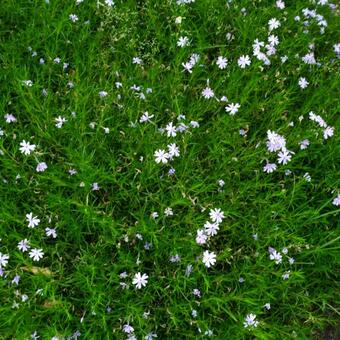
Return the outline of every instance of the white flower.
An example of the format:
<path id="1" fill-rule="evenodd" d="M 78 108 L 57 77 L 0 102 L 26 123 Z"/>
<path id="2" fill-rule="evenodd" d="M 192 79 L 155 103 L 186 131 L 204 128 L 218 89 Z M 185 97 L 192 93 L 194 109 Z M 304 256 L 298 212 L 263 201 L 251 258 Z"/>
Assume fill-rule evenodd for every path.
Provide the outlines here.
<path id="1" fill-rule="evenodd" d="M 35 150 L 36 146 L 37 145 L 31 144 L 30 143 L 25 141 L 24 139 L 20 144 L 21 147 L 19 149 L 23 154 L 28 155 L 33 151 Z"/>
<path id="2" fill-rule="evenodd" d="M 310 84 L 309 83 L 306 78 L 302 77 L 300 77 L 298 83 L 301 89 L 303 89 L 308 88 L 306 87 Z"/>
<path id="3" fill-rule="evenodd" d="M 6 267 L 7 263 L 8 265 L 9 255 L 7 254 L 2 254 L 0 251 L 0 270 L 2 267 Z"/>
<path id="4" fill-rule="evenodd" d="M 58 128 L 61 128 L 63 124 L 67 121 L 64 117 L 58 116 L 59 117 L 55 118 L 55 122 L 56 122 L 55 126 Z"/>
<path id="5" fill-rule="evenodd" d="M 58 237 L 57 236 L 57 233 L 55 229 L 51 228 L 47 228 L 49 227 L 45 228 L 46 235 L 50 237 L 50 236 L 54 238 Z"/>
<path id="6" fill-rule="evenodd" d="M 197 244 L 201 244 L 201 245 L 206 243 L 208 237 L 207 236 L 204 230 L 202 229 L 198 230 L 197 231 L 196 242 Z"/>
<path id="7" fill-rule="evenodd" d="M 276 2 L 276 6 L 280 9 L 284 9 L 285 7 L 285 3 L 281 0 L 277 0 Z"/>
<path id="8" fill-rule="evenodd" d="M 36 171 L 39 172 L 44 172 L 47 168 L 47 164 L 45 162 L 41 162 L 37 164 Z"/>
<path id="9" fill-rule="evenodd" d="M 303 150 L 307 148 L 310 144 L 309 140 L 307 139 L 304 140 L 299 143 L 301 151 L 302 150 Z"/>
<path id="10" fill-rule="evenodd" d="M 91 189 L 92 191 L 96 191 L 100 190 L 100 188 L 97 182 L 95 182 L 91 184 Z"/>
<path id="11" fill-rule="evenodd" d="M 212 89 L 208 87 L 207 87 L 202 91 L 202 95 L 205 99 L 209 99 L 214 97 L 214 93 Z"/>
<path id="12" fill-rule="evenodd" d="M 270 35 L 268 38 L 268 43 L 269 41 L 270 45 L 275 46 L 279 44 L 279 40 L 277 36 L 273 35 Z"/>
<path id="13" fill-rule="evenodd" d="M 149 121 L 151 121 L 149 120 L 155 116 L 153 115 L 149 115 L 149 113 L 148 112 L 144 112 L 142 116 L 140 117 L 139 122 L 142 123 Z"/>
<path id="14" fill-rule="evenodd" d="M 18 245 L 17 246 L 20 251 L 24 252 L 28 251 L 29 247 L 30 249 L 29 241 L 26 239 L 22 240 L 18 243 Z"/>
<path id="15" fill-rule="evenodd" d="M 182 63 L 182 65 L 184 69 L 184 71 L 186 71 L 190 73 L 192 73 L 192 68 L 194 67 L 194 63 L 193 65 L 190 61 L 188 62 Z"/>
<path id="16" fill-rule="evenodd" d="M 270 310 L 271 308 L 271 307 L 270 303 L 266 303 L 264 306 L 265 309 Z"/>
<path id="17" fill-rule="evenodd" d="M 303 177 L 307 182 L 311 182 L 311 177 L 309 173 L 307 172 L 306 172 Z"/>
<path id="18" fill-rule="evenodd" d="M 6 121 L 6 123 L 10 123 L 15 122 L 17 121 L 16 117 L 12 114 L 8 114 L 8 113 L 4 115 L 4 117 Z"/>
<path id="19" fill-rule="evenodd" d="M 100 98 L 101 96 L 102 98 L 107 96 L 109 94 L 105 91 L 100 91 L 99 94 Z"/>
<path id="20" fill-rule="evenodd" d="M 257 327 L 258 325 L 258 321 L 254 320 L 256 319 L 256 315 L 252 314 L 248 314 L 246 317 L 244 322 L 244 326 L 245 328 L 250 327 Z"/>
<path id="21" fill-rule="evenodd" d="M 227 66 L 228 62 L 227 58 L 222 57 L 224 56 L 219 56 L 216 63 L 218 65 L 219 69 L 225 69 Z"/>
<path id="22" fill-rule="evenodd" d="M 206 267 L 209 268 L 216 263 L 216 254 L 213 252 L 209 252 L 207 249 L 203 254 L 203 260 L 202 260 Z"/>
<path id="23" fill-rule="evenodd" d="M 27 86 L 30 87 L 34 84 L 33 83 L 31 80 L 23 80 L 22 83 Z"/>
<path id="24" fill-rule="evenodd" d="M 161 163 L 161 162 L 165 164 L 168 162 L 169 154 L 165 152 L 165 150 L 160 149 L 156 151 L 155 152 L 154 154 L 156 163 Z"/>
<path id="25" fill-rule="evenodd" d="M 152 212 L 151 215 L 152 218 L 155 219 L 159 217 L 159 216 L 158 212 Z"/>
<path id="26" fill-rule="evenodd" d="M 242 56 L 238 58 L 238 64 L 241 68 L 245 68 L 245 67 L 250 65 L 251 63 L 250 57 L 247 54 L 246 56 L 242 55 Z"/>
<path id="27" fill-rule="evenodd" d="M 186 37 L 182 37 L 182 36 L 178 39 L 177 44 L 177 46 L 182 47 L 188 46 L 189 44 L 189 38 L 185 36 Z"/>
<path id="28" fill-rule="evenodd" d="M 169 158 L 178 157 L 179 157 L 180 154 L 179 149 L 175 143 L 174 143 L 167 145 L 168 149 L 168 152 Z"/>
<path id="29" fill-rule="evenodd" d="M 269 29 L 271 32 L 274 29 L 278 29 L 276 28 L 280 27 L 280 23 L 277 19 L 273 18 L 271 19 L 270 19 L 268 23 Z"/>
<path id="30" fill-rule="evenodd" d="M 334 132 L 334 128 L 330 126 L 328 126 L 324 129 L 323 134 L 324 139 L 328 139 L 328 138 L 333 136 Z"/>
<path id="31" fill-rule="evenodd" d="M 223 210 L 222 212 L 220 208 L 216 208 L 214 209 L 210 209 L 209 215 L 212 221 L 217 223 L 217 224 L 221 223 L 224 218 L 224 215 Z"/>
<path id="32" fill-rule="evenodd" d="M 199 127 L 199 123 L 196 121 L 191 121 L 190 124 L 193 128 L 198 128 Z"/>
<path id="33" fill-rule="evenodd" d="M 36 218 L 38 217 L 36 216 L 33 217 L 33 213 L 31 212 L 32 213 L 26 214 L 26 219 L 28 223 L 29 221 L 28 228 L 35 228 L 35 226 L 38 226 L 40 222 L 40 219 Z"/>
<path id="34" fill-rule="evenodd" d="M 274 163 L 268 163 L 263 167 L 263 171 L 267 173 L 271 173 L 275 171 L 277 169 L 277 165 Z"/>
<path id="35" fill-rule="evenodd" d="M 164 214 L 167 216 L 172 216 L 173 215 L 173 211 L 172 208 L 168 207 L 164 210 Z"/>
<path id="36" fill-rule="evenodd" d="M 116 4 L 111 0 L 106 0 L 104 1 L 107 6 L 112 7 Z"/>
<path id="37" fill-rule="evenodd" d="M 132 63 L 135 64 L 141 64 L 142 62 L 141 58 L 137 57 L 133 57 Z"/>
<path id="38" fill-rule="evenodd" d="M 151 339 L 156 338 L 158 337 L 156 333 L 152 332 L 148 333 L 145 337 L 145 340 L 153 340 Z"/>
<path id="39" fill-rule="evenodd" d="M 69 17 L 69 18 L 74 24 L 77 20 L 78 22 L 78 16 L 74 14 L 70 14 Z"/>
<path id="40" fill-rule="evenodd" d="M 139 272 L 134 275 L 134 278 L 132 282 L 136 287 L 138 289 L 140 289 L 147 284 L 148 275 L 144 274 L 142 276 L 140 272 Z"/>
<path id="41" fill-rule="evenodd" d="M 340 206 L 340 194 L 338 194 L 337 197 L 334 198 L 332 202 L 332 204 L 336 206 Z"/>
<path id="42" fill-rule="evenodd" d="M 42 250 L 42 249 L 33 248 L 29 253 L 29 255 L 33 260 L 34 261 L 39 261 L 42 257 L 43 259 L 44 253 Z"/>
<path id="43" fill-rule="evenodd" d="M 227 112 L 231 115 L 235 115 L 235 113 L 237 113 L 240 107 L 240 104 L 239 103 L 233 104 L 235 103 L 233 103 L 229 104 L 229 105 L 225 107 L 226 112 Z"/>
<path id="44" fill-rule="evenodd" d="M 282 276 L 282 279 L 285 280 L 287 280 L 289 278 L 290 272 L 291 271 L 289 271 L 285 272 Z"/>
<path id="45" fill-rule="evenodd" d="M 276 250 L 272 250 L 270 254 L 270 260 L 274 260 L 276 264 L 280 264 L 282 261 L 282 255 L 278 252 Z"/>
<path id="46" fill-rule="evenodd" d="M 216 235 L 219 229 L 218 223 L 211 223 L 208 221 L 204 224 L 205 232 L 208 236 L 212 236 Z"/>
<path id="47" fill-rule="evenodd" d="M 175 137 L 176 135 L 176 126 L 174 126 L 172 122 L 171 122 L 167 124 L 165 128 L 167 132 L 167 136 L 170 137 Z"/>

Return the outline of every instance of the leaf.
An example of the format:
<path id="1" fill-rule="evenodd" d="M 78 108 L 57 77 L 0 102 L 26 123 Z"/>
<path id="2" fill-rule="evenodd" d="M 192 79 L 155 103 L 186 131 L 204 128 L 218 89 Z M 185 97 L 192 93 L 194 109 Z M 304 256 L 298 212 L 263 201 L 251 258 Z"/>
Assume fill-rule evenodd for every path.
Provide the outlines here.
<path id="1" fill-rule="evenodd" d="M 27 267 L 26 266 L 21 268 L 24 270 L 30 272 L 36 275 L 38 274 L 42 274 L 46 276 L 52 276 L 53 274 L 47 267 L 45 268 L 37 267 L 35 266 Z"/>

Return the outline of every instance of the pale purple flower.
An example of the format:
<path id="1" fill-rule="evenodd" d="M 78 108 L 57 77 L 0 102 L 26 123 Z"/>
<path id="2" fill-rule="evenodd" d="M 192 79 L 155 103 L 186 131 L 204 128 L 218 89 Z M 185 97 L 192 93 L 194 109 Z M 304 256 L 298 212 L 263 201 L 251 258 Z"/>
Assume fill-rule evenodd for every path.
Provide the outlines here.
<path id="1" fill-rule="evenodd" d="M 6 123 L 10 123 L 15 122 L 17 121 L 16 117 L 12 114 L 7 113 L 4 117 L 6 121 Z"/>
<path id="2" fill-rule="evenodd" d="M 277 165 L 274 163 L 268 163 L 263 167 L 263 171 L 267 173 L 271 173 L 275 171 L 277 169 Z"/>
<path id="3" fill-rule="evenodd" d="M 337 197 L 334 198 L 332 202 L 332 204 L 336 206 L 340 206 L 340 194 L 338 194 Z"/>
<path id="4" fill-rule="evenodd" d="M 301 151 L 302 150 L 303 150 L 307 148 L 310 144 L 309 140 L 307 139 L 304 140 L 299 143 Z"/>
<path id="5" fill-rule="evenodd" d="M 212 89 L 210 87 L 206 87 L 202 92 L 202 96 L 206 99 L 209 99 L 214 97 L 214 93 Z"/>
<path id="6" fill-rule="evenodd" d="M 267 133 L 267 145 L 268 151 L 272 152 L 276 152 L 280 150 L 285 148 L 286 142 L 284 137 L 280 135 L 275 132 L 268 130 Z"/>
<path id="7" fill-rule="evenodd" d="M 17 246 L 20 251 L 24 252 L 28 251 L 29 247 L 30 249 L 29 241 L 26 239 L 22 240 L 18 243 L 18 245 Z"/>
<path id="8" fill-rule="evenodd" d="M 208 237 L 207 236 L 204 230 L 203 229 L 199 229 L 198 231 L 197 229 L 196 243 L 201 245 L 206 243 Z"/>
<path id="9" fill-rule="evenodd" d="M 11 282 L 13 284 L 14 284 L 18 285 L 20 280 L 20 275 L 15 275 L 15 276 Z"/>
<path id="10" fill-rule="evenodd" d="M 219 229 L 218 223 L 211 223 L 208 221 L 204 224 L 205 232 L 208 236 L 212 236 L 217 235 L 217 233 Z"/>
<path id="11" fill-rule="evenodd" d="M 36 171 L 39 172 L 44 172 L 47 168 L 47 164 L 45 162 L 41 162 L 37 164 Z"/>
<path id="12" fill-rule="evenodd" d="M 123 331 L 128 334 L 130 334 L 134 332 L 134 328 L 130 325 L 129 324 L 125 324 L 123 327 Z"/>

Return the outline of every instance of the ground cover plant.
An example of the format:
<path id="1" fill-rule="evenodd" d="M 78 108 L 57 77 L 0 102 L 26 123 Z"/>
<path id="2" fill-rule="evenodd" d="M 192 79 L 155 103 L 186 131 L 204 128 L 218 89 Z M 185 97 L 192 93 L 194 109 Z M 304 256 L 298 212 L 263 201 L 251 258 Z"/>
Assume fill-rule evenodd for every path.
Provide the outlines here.
<path id="1" fill-rule="evenodd" d="M 233 0 L 121 0 L 7 0 L 1 2 L 0 25 L 1 30 L 0 197 L 0 339 L 222 339 L 325 339 L 339 336 L 339 217 L 340 195 L 339 168 L 340 155 L 339 132 L 339 8 L 335 1 L 321 0 Z"/>

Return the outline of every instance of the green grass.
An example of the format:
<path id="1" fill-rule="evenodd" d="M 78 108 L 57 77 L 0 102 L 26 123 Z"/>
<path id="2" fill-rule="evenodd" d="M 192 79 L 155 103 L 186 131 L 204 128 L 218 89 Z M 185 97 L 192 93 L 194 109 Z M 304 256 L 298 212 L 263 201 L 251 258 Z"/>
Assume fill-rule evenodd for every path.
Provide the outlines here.
<path id="1" fill-rule="evenodd" d="M 0 252 L 10 257 L 0 280 L 0 339 L 25 339 L 35 332 L 43 339 L 70 337 L 78 330 L 82 339 L 127 339 L 122 327 L 129 322 L 137 339 L 143 339 L 150 332 L 156 332 L 159 339 L 201 339 L 209 329 L 216 339 L 321 339 L 325 329 L 338 329 L 340 318 L 339 268 L 340 260 L 339 207 L 332 203 L 339 193 L 339 61 L 334 50 L 339 29 L 338 10 L 306 0 L 286 1 L 286 9 L 279 10 L 273 1 L 223 0 L 200 0 L 182 6 L 171 0 L 155 1 L 117 0 L 113 8 L 88 0 L 78 5 L 73 1 L 7 0 L 2 2 L 0 17 L 0 109 L 0 178 Z M 280 41 L 268 67 L 254 57 L 252 45 L 256 38 L 267 43 L 268 21 L 276 17 L 282 25 L 270 33 L 278 36 Z M 204 226 L 212 208 L 221 208 L 225 217 L 217 234 L 204 245 L 196 244 L 196 232 Z M 295 152 L 287 165 L 278 164 L 276 155 L 266 150 L 267 130 L 275 131 L 286 138 L 287 149 Z M 171 121 L 178 126 L 178 115 L 185 115 L 185 125 L 195 120 L 201 125 L 169 138 L 158 131 Z M 176 142 L 181 156 L 166 164 L 156 164 L 153 152 Z M 323 35 L 313 18 L 306 34 L 302 12 L 304 8 L 314 9 L 326 19 L 328 24 Z M 208 84 L 218 99 L 226 95 L 231 103 L 240 103 L 240 110 L 233 116 L 225 112 L 226 102 L 203 98 L 202 91 Z M 32 248 L 42 248 L 45 256 L 37 263 L 16 247 L 26 237 Z M 335 128 L 334 136 L 324 141 L 321 127 L 307 117 L 311 110 Z M 216 265 L 206 269 L 201 257 L 205 249 L 217 254 Z M 269 259 L 269 246 L 281 252 L 285 246 L 288 250 L 280 265 Z M 131 283 L 136 272 L 147 273 L 148 284 L 137 290 Z M 307 65 L 300 59 L 309 52 L 311 42 L 315 45 L 315 56 L 320 65 Z M 201 56 L 191 73 L 183 72 L 183 65 L 194 52 Z M 22 139 L 38 146 L 30 155 L 24 156 L 19 149 Z M 42 221 L 34 229 L 28 228 L 25 216 L 31 212 Z M 251 313 L 257 316 L 258 326 L 244 328 L 244 318 Z M 250 55 L 251 65 L 242 70 L 236 63 L 240 55 Z M 228 67 L 221 71 L 215 63 L 219 55 L 228 58 Z M 277 164 L 277 170 L 269 175 L 262 170 L 267 161 Z M 189 36 L 190 45 L 182 48 L 176 45 L 180 36 Z M 145 110 L 154 115 L 150 122 L 138 123 Z M 2 116 L 11 112 L 18 121 L 8 125 Z M 310 85 L 303 91 L 298 84 L 299 77 L 306 77 Z M 56 228 L 57 238 L 46 237 L 45 227 Z M 135 83 L 147 98 L 141 100 L 131 88 Z M 298 143 L 306 138 L 311 142 L 307 149 L 301 151 Z M 59 129 L 54 121 L 59 115 L 68 121 Z M 38 162 L 46 162 L 48 169 L 43 172 L 36 172 Z M 142 58 L 142 65 L 132 64 L 132 57 Z M 169 256 L 180 255 L 180 262 L 172 263 Z M 172 207 L 173 216 L 164 216 L 166 207 Z M 20 275 L 19 286 L 11 283 L 15 275 Z M 22 80 L 33 80 L 33 87 L 24 86 Z M 95 181 L 101 187 L 97 192 L 90 189 Z M 75 24 L 68 18 L 75 13 L 79 19 Z M 192 265 L 192 275 L 186 275 L 187 265 Z M 107 91 L 109 95 L 101 99 L 99 91 Z M 200 289 L 201 297 L 193 295 L 193 289 Z M 129 275 L 124 280 L 118 276 L 123 271 Z M 176 171 L 173 176 L 167 174 L 172 166 Z M 57 56 L 61 59 L 60 65 L 52 62 Z M 217 182 L 221 179 L 226 183 L 221 189 Z M 304 177 L 306 172 L 312 177 L 309 183 Z M 281 276 L 288 271 L 290 275 L 286 281 Z M 288 264 L 288 256 L 295 259 L 294 264 Z M 151 249 L 144 249 L 145 242 L 151 243 Z M 127 288 L 123 290 L 119 282 L 126 282 Z M 68 174 L 70 169 L 78 170 L 75 175 Z M 288 55 L 285 64 L 279 58 Z M 122 88 L 117 88 L 115 82 L 122 82 Z M 180 15 L 182 24 L 174 23 Z M 270 311 L 263 307 L 270 302 Z M 151 218 L 154 211 L 160 216 Z M 70 63 L 64 71 L 63 63 Z"/>

